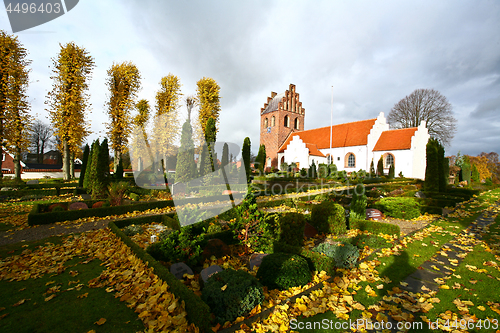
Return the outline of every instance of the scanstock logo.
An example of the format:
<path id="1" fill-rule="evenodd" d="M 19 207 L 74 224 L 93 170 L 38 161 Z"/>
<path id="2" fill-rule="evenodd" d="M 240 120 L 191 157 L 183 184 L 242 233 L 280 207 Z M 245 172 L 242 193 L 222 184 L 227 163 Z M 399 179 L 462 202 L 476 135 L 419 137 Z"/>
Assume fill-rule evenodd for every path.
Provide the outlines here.
<path id="1" fill-rule="evenodd" d="M 53 0 L 24 0 L 19 1 L 13 0 L 4 0 L 4 4 L 6 9 L 13 33 L 29 29 L 39 25 L 43 24 L 59 17 L 70 11 L 78 4 L 79 0 L 61 0 L 57 1 Z"/>
<path id="2" fill-rule="evenodd" d="M 174 203 L 176 212 L 181 226 L 191 225 L 218 215 L 232 208 L 241 203 L 249 188 L 247 184 L 246 171 L 244 163 L 237 167 L 236 161 L 241 160 L 241 151 L 239 146 L 233 143 L 225 142 L 206 143 L 202 138 L 198 146 L 207 148 L 207 152 L 218 165 L 226 149 L 226 155 L 231 157 L 227 164 L 220 163 L 220 167 L 203 176 L 193 176 L 183 181 L 178 181 L 183 170 L 168 169 L 167 165 L 175 164 L 168 160 L 174 157 L 165 155 L 165 139 L 161 136 L 149 135 L 144 127 L 135 127 L 132 132 L 128 147 L 130 155 L 134 178 L 137 186 L 148 189 L 164 190 L 169 189 Z M 181 146 L 176 154 L 179 159 L 183 155 L 188 155 L 193 159 L 200 160 L 203 155 L 196 151 L 194 146 L 186 147 Z M 160 115 L 156 120 L 158 128 L 168 128 L 169 121 L 167 115 Z M 191 133 L 193 141 L 201 136 Z"/>

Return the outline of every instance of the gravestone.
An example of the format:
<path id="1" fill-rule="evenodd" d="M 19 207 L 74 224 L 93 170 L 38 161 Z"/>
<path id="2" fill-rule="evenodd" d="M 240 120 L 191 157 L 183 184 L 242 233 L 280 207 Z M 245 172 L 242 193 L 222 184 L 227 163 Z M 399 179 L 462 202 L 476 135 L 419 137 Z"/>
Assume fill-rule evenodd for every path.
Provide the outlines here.
<path id="1" fill-rule="evenodd" d="M 209 259 L 212 255 L 216 257 L 217 258 L 221 258 L 224 256 L 230 255 L 231 253 L 230 249 L 222 240 L 218 239 L 210 239 L 204 249 L 202 255 L 203 259 Z"/>
<path id="2" fill-rule="evenodd" d="M 426 198 L 425 194 L 423 192 L 419 191 L 415 193 L 414 196 L 418 198 Z"/>
<path id="3" fill-rule="evenodd" d="M 206 283 L 210 277 L 219 272 L 223 271 L 223 270 L 220 266 L 216 265 L 212 265 L 207 268 L 203 269 L 200 274 L 201 277 L 204 283 Z"/>
<path id="4" fill-rule="evenodd" d="M 88 207 L 86 203 L 82 202 L 74 202 L 69 205 L 68 210 L 75 210 L 88 209 Z"/>
<path id="5" fill-rule="evenodd" d="M 32 179 L 34 180 L 29 180 L 25 183 L 28 185 L 34 185 L 39 184 L 39 181 L 36 179 Z"/>
<path id="6" fill-rule="evenodd" d="M 378 209 L 368 208 L 370 209 L 366 209 L 366 219 L 369 220 L 374 220 L 376 221 L 381 220 L 383 219 L 383 215 L 381 211 L 377 210 Z"/>
<path id="7" fill-rule="evenodd" d="M 253 270 L 254 266 L 260 267 L 263 258 L 269 254 L 252 254 L 252 255 L 250 258 L 249 265 L 249 269 L 252 270 Z"/>
<path id="8" fill-rule="evenodd" d="M 1 191 L 9 191 L 13 189 L 10 187 L 3 187 L 2 186 Z"/>
<path id="9" fill-rule="evenodd" d="M 183 279 L 184 274 L 194 275 L 193 274 L 193 272 L 189 266 L 182 262 L 181 262 L 171 265 L 170 270 L 170 271 L 175 277 L 179 279 Z"/>
<path id="10" fill-rule="evenodd" d="M 313 237 L 318 234 L 318 233 L 315 227 L 310 224 L 306 222 L 305 225 L 304 231 L 304 235 L 306 238 L 310 238 Z"/>

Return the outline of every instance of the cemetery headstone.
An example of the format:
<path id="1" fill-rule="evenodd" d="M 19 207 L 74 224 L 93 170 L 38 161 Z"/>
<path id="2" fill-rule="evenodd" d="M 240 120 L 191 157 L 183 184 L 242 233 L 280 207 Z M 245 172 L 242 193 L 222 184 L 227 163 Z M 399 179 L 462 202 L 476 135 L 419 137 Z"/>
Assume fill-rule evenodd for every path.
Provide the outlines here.
<path id="1" fill-rule="evenodd" d="M 203 251 L 202 257 L 205 259 L 209 259 L 212 255 L 218 258 L 231 254 L 230 248 L 221 240 L 219 239 L 210 239 L 205 247 Z"/>
<path id="2" fill-rule="evenodd" d="M 255 266 L 260 267 L 263 258 L 269 254 L 253 254 L 250 258 L 249 265 L 249 269 L 252 270 Z"/>
<path id="3" fill-rule="evenodd" d="M 170 270 L 170 271 L 175 277 L 179 279 L 183 279 L 184 274 L 194 275 L 193 274 L 193 272 L 189 266 L 182 262 L 181 262 L 171 265 Z"/>
<path id="4" fill-rule="evenodd" d="M 378 209 L 368 208 L 370 209 L 366 209 L 366 219 L 369 220 L 374 220 L 376 221 L 381 220 L 383 219 L 383 215 L 381 211 L 377 210 Z"/>
<path id="5" fill-rule="evenodd" d="M 207 268 L 203 269 L 200 274 L 201 277 L 204 283 L 206 283 L 210 277 L 217 273 L 222 271 L 223 270 L 220 266 L 216 265 L 212 265 Z"/>
<path id="6" fill-rule="evenodd" d="M 426 198 L 425 194 L 423 192 L 419 191 L 417 192 L 416 192 L 414 196 L 418 198 Z"/>
<path id="7" fill-rule="evenodd" d="M 35 179 L 31 180 L 28 180 L 26 184 L 29 185 L 34 185 L 39 184 L 39 180 Z"/>
<path id="8" fill-rule="evenodd" d="M 86 203 L 82 202 L 73 202 L 75 203 L 71 203 L 68 208 L 70 210 L 75 210 L 88 209 L 88 207 Z"/>
<path id="9" fill-rule="evenodd" d="M 310 224 L 306 222 L 305 225 L 304 231 L 304 235 L 306 238 L 310 238 L 313 237 L 318 234 L 318 233 L 315 227 Z"/>

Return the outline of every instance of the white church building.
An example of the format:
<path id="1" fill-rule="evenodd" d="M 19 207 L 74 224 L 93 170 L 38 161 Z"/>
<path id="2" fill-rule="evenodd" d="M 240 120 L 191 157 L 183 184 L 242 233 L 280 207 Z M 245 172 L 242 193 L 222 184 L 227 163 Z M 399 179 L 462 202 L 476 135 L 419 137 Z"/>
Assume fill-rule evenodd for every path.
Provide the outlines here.
<path id="1" fill-rule="evenodd" d="M 299 168 L 321 163 L 328 164 L 332 160 L 336 165 L 339 171 L 344 170 L 348 172 L 362 170 L 369 171 L 372 160 L 376 169 L 379 158 L 383 156 L 384 173 L 387 174 L 391 164 L 394 164 L 395 176 L 401 172 L 405 177 L 425 179 L 426 162 L 426 145 L 430 136 L 424 122 L 420 123 L 420 127 L 390 130 L 382 111 L 377 118 L 336 125 L 331 127 L 332 139 L 330 145 L 330 126 L 297 132 L 292 132 L 278 150 L 278 168 L 283 161 L 288 164 L 296 163 Z"/>
<path id="2" fill-rule="evenodd" d="M 295 162 L 298 168 L 309 168 L 313 162 L 317 165 L 321 163 L 335 163 L 339 171 L 344 170 L 348 172 L 358 171 L 362 169 L 369 172 L 372 160 L 376 169 L 379 159 L 382 155 L 385 175 L 389 172 L 390 164 L 394 165 L 396 175 L 402 173 L 404 177 L 424 179 L 426 166 L 426 145 L 430 137 L 424 121 L 417 127 L 402 129 L 390 129 L 383 112 L 380 112 L 377 118 L 352 122 L 308 130 L 304 130 L 305 110 L 294 85 L 290 84 L 289 89 L 280 94 L 272 92 L 260 112 L 260 143 L 266 147 L 266 168 L 280 167 L 285 162 L 289 165 Z"/>

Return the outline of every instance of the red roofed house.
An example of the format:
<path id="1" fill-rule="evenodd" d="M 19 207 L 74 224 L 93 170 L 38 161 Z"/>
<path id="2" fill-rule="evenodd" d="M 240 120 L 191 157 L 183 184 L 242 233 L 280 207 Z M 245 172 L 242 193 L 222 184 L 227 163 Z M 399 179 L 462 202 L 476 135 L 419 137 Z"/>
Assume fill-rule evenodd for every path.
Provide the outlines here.
<path id="1" fill-rule="evenodd" d="M 297 163 L 299 168 L 309 168 L 311 164 L 327 163 L 331 161 L 337 165 L 338 170 L 357 171 L 361 169 L 369 171 L 372 159 L 376 168 L 379 157 L 383 156 L 385 173 L 388 173 L 390 165 L 394 164 L 396 175 L 402 172 L 405 177 L 425 179 L 426 145 L 430 137 L 423 121 L 419 127 L 404 129 L 390 130 L 383 113 L 379 114 L 377 118 L 308 130 L 304 130 L 304 121 L 305 113 L 295 91 L 295 86 L 290 84 L 290 89 L 283 94 L 272 93 L 268 101 L 261 110 L 261 144 L 266 145 L 267 161 L 266 166 L 279 167 L 283 162 L 289 163 Z M 330 147 L 330 128 L 332 132 L 331 145 Z"/>

